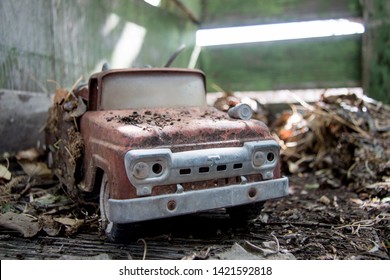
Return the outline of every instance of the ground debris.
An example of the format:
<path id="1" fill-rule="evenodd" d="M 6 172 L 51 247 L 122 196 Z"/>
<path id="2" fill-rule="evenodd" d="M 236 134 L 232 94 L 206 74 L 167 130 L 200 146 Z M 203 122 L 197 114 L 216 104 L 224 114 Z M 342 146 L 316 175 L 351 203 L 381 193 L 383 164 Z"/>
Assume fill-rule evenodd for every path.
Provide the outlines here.
<path id="1" fill-rule="evenodd" d="M 364 96 L 359 97 L 355 94 L 328 96 L 324 94 L 319 102 L 311 106 L 303 102 L 301 107 L 292 106 L 292 112 L 286 112 L 271 126 L 278 136 L 282 147 L 281 155 L 284 171 L 291 174 L 316 174 L 314 183 L 335 188 L 345 185 L 352 185 L 356 191 L 369 191 L 364 187 L 380 182 L 386 182 L 390 176 L 390 144 L 388 140 L 390 136 L 390 106 L 375 101 Z M 388 191 L 377 193 L 372 188 L 369 195 L 382 197 L 390 195 Z"/>
<path id="2" fill-rule="evenodd" d="M 12 178 L 7 182 L 0 182 L 0 227 L 18 231 L 24 237 L 33 237 L 43 233 L 52 236 L 65 235 L 69 236 L 73 235 L 83 228 L 90 227 L 98 228 L 98 220 L 97 216 L 98 210 L 97 204 L 91 203 L 84 203 L 84 199 L 76 200 L 72 199 L 59 182 L 53 176 L 51 171 L 43 161 L 41 151 L 37 157 L 34 148 L 28 150 L 19 152 L 12 156 L 7 157 L 7 163 L 10 167 Z M 69 221 L 75 221 L 74 223 L 66 224 L 67 219 Z"/>
<path id="3" fill-rule="evenodd" d="M 267 259 L 278 260 L 294 260 L 296 259 L 293 254 L 284 249 L 282 250 L 278 247 L 276 242 L 272 241 L 268 242 L 262 242 L 261 245 L 255 245 L 248 241 L 245 241 L 240 244 L 235 242 L 231 248 L 223 252 L 216 255 L 213 259 L 232 260 L 263 260 Z"/>
<path id="4" fill-rule="evenodd" d="M 136 111 L 135 111 L 130 115 L 121 117 L 117 116 L 112 117 L 107 119 L 108 121 L 115 120 L 121 123 L 133 125 L 137 126 L 138 125 L 145 125 L 156 126 L 162 128 L 166 126 L 173 125 L 175 122 L 180 121 L 180 117 L 176 116 L 172 116 L 169 112 L 161 113 L 154 112 L 153 114 L 149 109 L 142 114 Z"/>
<path id="5" fill-rule="evenodd" d="M 208 247 L 193 253 L 189 255 L 182 258 L 182 260 L 205 260 L 209 258 L 210 256 L 210 251 L 214 248 L 210 247 Z"/>
<path id="6" fill-rule="evenodd" d="M 84 142 L 78 127 L 78 120 L 86 111 L 86 106 L 81 97 L 77 97 L 73 94 L 73 90 L 68 91 L 64 89 L 57 89 L 53 104 L 49 110 L 49 116 L 45 127 L 46 137 L 46 143 L 48 147 L 49 159 L 49 166 L 53 171 L 54 174 L 66 188 L 68 195 L 75 199 L 78 199 L 79 193 L 76 185 L 80 184 L 81 161 L 84 148 Z M 75 88 L 79 82 L 78 82 L 71 88 Z"/>

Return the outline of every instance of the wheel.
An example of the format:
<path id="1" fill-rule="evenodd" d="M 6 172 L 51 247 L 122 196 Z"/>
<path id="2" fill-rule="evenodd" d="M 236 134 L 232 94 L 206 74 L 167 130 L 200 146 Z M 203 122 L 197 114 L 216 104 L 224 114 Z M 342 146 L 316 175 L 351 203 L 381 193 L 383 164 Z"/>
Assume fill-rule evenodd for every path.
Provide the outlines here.
<path id="1" fill-rule="evenodd" d="M 264 202 L 256 202 L 256 203 L 241 205 L 228 208 L 227 207 L 227 212 L 235 224 L 239 226 L 245 226 L 252 223 L 259 217 L 260 213 L 263 208 L 264 204 Z"/>
<path id="2" fill-rule="evenodd" d="M 112 242 L 123 242 L 129 237 L 130 233 L 131 225 L 129 224 L 119 224 L 109 221 L 107 213 L 107 208 L 108 210 L 107 204 L 110 197 L 110 191 L 108 179 L 106 174 L 104 174 L 102 180 L 100 191 L 99 201 L 101 221 L 101 226 L 105 233 L 108 240 Z"/>

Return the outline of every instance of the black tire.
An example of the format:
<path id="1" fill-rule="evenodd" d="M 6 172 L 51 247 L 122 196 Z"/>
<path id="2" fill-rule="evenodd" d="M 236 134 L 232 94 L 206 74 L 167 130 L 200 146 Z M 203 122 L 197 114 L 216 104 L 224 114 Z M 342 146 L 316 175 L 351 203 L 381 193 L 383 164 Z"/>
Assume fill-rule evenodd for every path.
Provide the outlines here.
<path id="1" fill-rule="evenodd" d="M 100 191 L 99 201 L 101 221 L 101 227 L 109 241 L 117 243 L 127 241 L 131 235 L 131 228 L 132 230 L 131 224 L 120 224 L 114 223 L 109 220 L 107 216 L 107 203 L 110 196 L 108 191 L 110 190 L 109 185 L 108 179 L 106 174 L 104 174 L 102 179 Z"/>
<path id="2" fill-rule="evenodd" d="M 263 208 L 264 204 L 264 202 L 255 202 L 255 203 L 236 206 L 227 208 L 226 210 L 230 217 L 233 221 L 235 225 L 240 226 L 246 226 L 253 223 L 259 217 L 260 213 Z"/>

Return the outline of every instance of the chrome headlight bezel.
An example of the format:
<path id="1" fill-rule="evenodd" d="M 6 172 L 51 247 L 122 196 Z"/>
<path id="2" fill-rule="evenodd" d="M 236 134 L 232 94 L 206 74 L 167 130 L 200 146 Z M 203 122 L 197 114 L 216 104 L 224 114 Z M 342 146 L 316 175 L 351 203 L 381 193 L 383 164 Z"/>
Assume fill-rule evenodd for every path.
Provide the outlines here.
<path id="1" fill-rule="evenodd" d="M 125 163 L 126 173 L 130 181 L 134 186 L 141 185 L 148 185 L 152 186 L 164 181 L 169 175 L 171 164 L 171 151 L 168 149 L 157 149 L 153 150 L 134 150 L 128 151 L 125 155 Z M 149 188 L 141 190 L 137 189 L 137 194 L 149 194 L 150 190 Z"/>

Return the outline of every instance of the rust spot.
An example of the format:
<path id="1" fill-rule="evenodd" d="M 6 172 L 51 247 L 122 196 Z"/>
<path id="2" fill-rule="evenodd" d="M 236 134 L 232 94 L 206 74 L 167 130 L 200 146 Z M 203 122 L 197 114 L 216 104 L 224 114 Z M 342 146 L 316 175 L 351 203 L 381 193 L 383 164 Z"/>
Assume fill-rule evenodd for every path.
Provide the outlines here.
<path id="1" fill-rule="evenodd" d="M 167 209 L 171 211 L 175 210 L 177 205 L 176 206 L 176 201 L 174 200 L 170 200 L 167 204 Z"/>
<path id="2" fill-rule="evenodd" d="M 252 188 L 248 191 L 248 195 L 250 198 L 254 198 L 256 196 L 257 192 L 257 190 L 253 188 Z"/>

